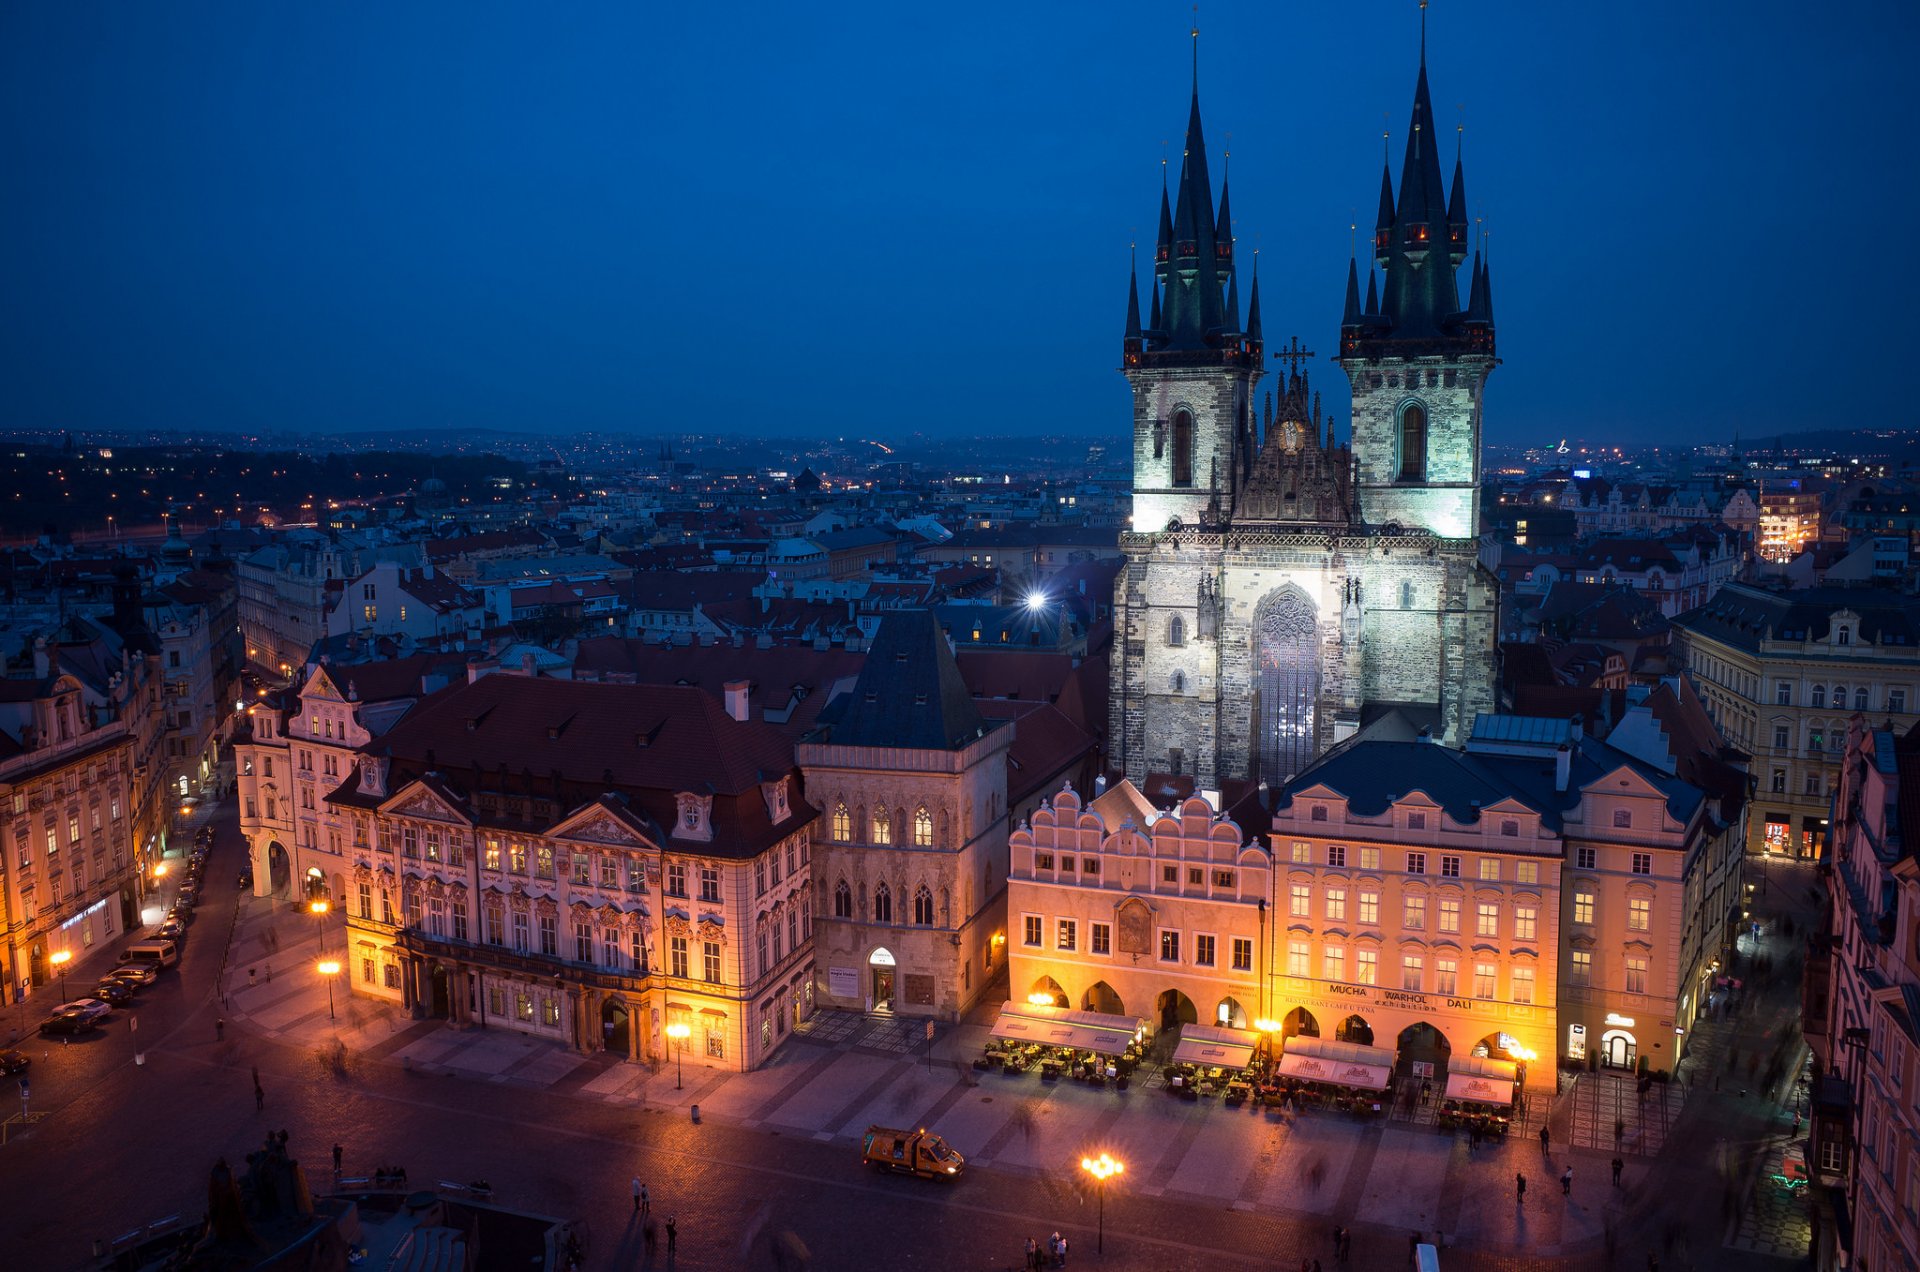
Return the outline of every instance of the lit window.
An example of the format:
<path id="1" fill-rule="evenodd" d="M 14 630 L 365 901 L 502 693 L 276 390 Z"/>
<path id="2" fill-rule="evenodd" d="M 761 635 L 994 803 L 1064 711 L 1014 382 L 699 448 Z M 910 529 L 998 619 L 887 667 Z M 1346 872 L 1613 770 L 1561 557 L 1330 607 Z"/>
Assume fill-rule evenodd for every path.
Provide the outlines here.
<path id="1" fill-rule="evenodd" d="M 1628 930 L 1645 932 L 1650 930 L 1651 903 L 1650 899 L 1638 897 L 1629 898 Z"/>
<path id="2" fill-rule="evenodd" d="M 1574 902 L 1573 923 L 1592 926 L 1594 920 L 1595 895 L 1591 890 L 1585 887 L 1577 888 L 1574 894 Z"/>
<path id="3" fill-rule="evenodd" d="M 1290 917 L 1311 917 L 1311 886 L 1306 884 L 1292 884 L 1290 888 Z"/>

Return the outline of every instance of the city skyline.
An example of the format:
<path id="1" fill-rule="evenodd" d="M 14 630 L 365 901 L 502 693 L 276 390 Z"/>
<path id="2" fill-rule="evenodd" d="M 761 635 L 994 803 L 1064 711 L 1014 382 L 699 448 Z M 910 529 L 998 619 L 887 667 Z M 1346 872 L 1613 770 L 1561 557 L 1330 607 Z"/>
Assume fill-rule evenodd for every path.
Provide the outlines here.
<path id="1" fill-rule="evenodd" d="M 1185 5 L 1134 5 L 993 19 L 852 9 L 829 24 L 765 10 L 725 27 L 691 11 L 601 12 L 563 28 L 516 8 L 457 23 L 435 6 L 382 15 L 206 9 L 191 15 L 16 9 L 8 15 L 5 157 L 33 191 L 0 214 L 13 303 L 4 310 L 12 428 L 474 428 L 861 434 L 1111 433 L 1125 426 L 1125 385 L 1115 371 L 1129 240 L 1151 246 L 1159 158 L 1176 162 L 1191 79 Z M 1844 353 L 1874 361 L 1896 354 L 1898 280 L 1834 263 L 1822 251 L 1915 194 L 1912 172 L 1882 161 L 1871 120 L 1895 115 L 1893 63 L 1915 18 L 1889 4 L 1871 10 L 1888 38 L 1861 42 L 1842 24 L 1806 25 L 1783 3 L 1717 13 L 1613 13 L 1603 40 L 1591 15 L 1458 3 L 1426 14 L 1439 131 L 1464 126 L 1473 210 L 1492 232 L 1503 338 L 1487 440 L 1616 434 L 1622 442 L 1846 426 L 1890 413 L 1889 389 L 1826 372 Z M 1343 418 L 1347 389 L 1331 368 L 1351 223 L 1371 218 L 1383 129 L 1398 161 L 1419 53 L 1420 10 L 1398 0 L 1285 14 L 1220 3 L 1199 14 L 1200 99 L 1218 185 L 1229 153 L 1242 263 L 1260 250 L 1269 342 L 1296 336 L 1324 356 L 1314 383 Z M 1791 358 L 1770 356 L 1786 306 L 1850 320 L 1796 326 Z M 1595 375 L 1592 350 L 1624 344 L 1640 353 Z"/>

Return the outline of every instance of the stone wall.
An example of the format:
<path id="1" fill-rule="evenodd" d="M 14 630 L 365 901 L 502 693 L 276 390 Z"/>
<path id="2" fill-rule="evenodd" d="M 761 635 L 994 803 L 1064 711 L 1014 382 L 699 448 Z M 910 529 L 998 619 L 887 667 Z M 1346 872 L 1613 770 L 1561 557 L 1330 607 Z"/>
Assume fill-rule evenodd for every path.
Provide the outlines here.
<path id="1" fill-rule="evenodd" d="M 1160 531 L 1176 516 L 1186 525 L 1196 525 L 1214 500 L 1223 509 L 1231 506 L 1235 430 L 1238 421 L 1248 417 L 1258 370 L 1202 366 L 1187 368 L 1136 368 L 1126 372 L 1134 393 L 1134 482 L 1133 525 L 1144 531 Z M 1183 407 L 1192 412 L 1195 421 L 1192 486 L 1174 487 L 1171 423 L 1175 411 Z M 1156 457 L 1156 429 L 1164 440 Z"/>
<path id="2" fill-rule="evenodd" d="M 1360 511 L 1367 524 L 1380 527 L 1394 522 L 1407 529 L 1426 529 L 1447 538 L 1471 538 L 1477 534 L 1482 394 L 1486 377 L 1495 363 L 1490 357 L 1476 355 L 1460 358 L 1383 359 L 1378 361 L 1351 361 L 1344 365 L 1353 388 L 1353 440 Z M 1417 485 L 1399 484 L 1398 424 L 1403 407 L 1415 401 L 1425 406 L 1428 416 L 1426 481 Z"/>

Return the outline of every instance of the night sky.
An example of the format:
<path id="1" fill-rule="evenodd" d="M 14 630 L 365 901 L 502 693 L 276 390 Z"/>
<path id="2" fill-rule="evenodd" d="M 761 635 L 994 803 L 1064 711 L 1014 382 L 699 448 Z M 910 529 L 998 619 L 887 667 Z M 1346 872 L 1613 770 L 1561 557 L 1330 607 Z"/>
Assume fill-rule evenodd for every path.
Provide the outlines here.
<path id="1" fill-rule="evenodd" d="M 0 17 L 0 427 L 398 430 L 419 427 L 899 436 L 1124 431 L 1129 411 L 1119 363 L 1128 241 L 1154 234 L 1163 140 L 1177 173 L 1192 65 L 1186 4 L 1005 5 L 166 3 L 11 0 Z M 1920 204 L 1911 71 L 1920 5 L 1663 0 L 1600 4 L 1439 0 L 1429 12 L 1429 69 L 1442 132 L 1464 120 L 1469 202 L 1490 226 L 1501 356 L 1487 404 L 1490 441 L 1713 439 L 1818 427 L 1910 426 L 1897 369 L 1912 363 L 1913 211 Z M 1419 55 L 1416 0 L 1330 0 L 1288 5 L 1210 0 L 1200 11 L 1200 95 L 1216 170 L 1228 146 L 1241 259 L 1259 247 L 1267 338 L 1333 351 L 1354 213 L 1367 228 L 1377 202 L 1383 126 L 1392 128 L 1396 179 Z M 1344 414 L 1341 377 L 1322 359 L 1315 380 Z"/>

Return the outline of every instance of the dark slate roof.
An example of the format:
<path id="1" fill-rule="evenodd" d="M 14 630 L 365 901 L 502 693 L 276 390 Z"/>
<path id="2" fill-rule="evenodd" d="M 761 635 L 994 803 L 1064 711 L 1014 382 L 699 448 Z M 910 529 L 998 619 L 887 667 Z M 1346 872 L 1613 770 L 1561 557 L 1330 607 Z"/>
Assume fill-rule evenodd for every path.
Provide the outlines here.
<path id="1" fill-rule="evenodd" d="M 1669 813 L 1684 823 L 1703 799 L 1701 790 L 1587 735 L 1576 743 L 1567 792 L 1555 790 L 1555 761 L 1553 755 L 1507 755 L 1472 753 L 1430 742 L 1363 739 L 1331 752 L 1280 789 L 1274 802 L 1275 811 L 1289 807 L 1299 791 L 1322 785 L 1346 797 L 1353 813 L 1375 817 L 1407 794 L 1418 790 L 1441 806 L 1459 824 L 1476 824 L 1483 809 L 1510 798 L 1540 814 L 1544 828 L 1560 834 L 1563 814 L 1579 802 L 1581 788 L 1622 767 L 1629 768 L 1665 795 Z"/>
<path id="2" fill-rule="evenodd" d="M 1828 637 L 1832 613 L 1845 609 L 1860 615 L 1860 629 L 1855 635 L 1860 641 L 1878 645 L 1911 646 L 1920 640 L 1920 598 L 1869 588 L 1815 588 L 1776 592 L 1748 584 L 1734 583 L 1722 587 L 1708 603 L 1674 619 L 1681 628 L 1743 649 L 1756 650 L 1762 640 L 1819 641 Z"/>
<path id="3" fill-rule="evenodd" d="M 930 610 L 891 612 L 883 618 L 853 691 L 827 706 L 812 740 L 830 745 L 955 751 L 973 742 L 990 727 L 975 704 L 960 673 L 945 636 Z"/>

